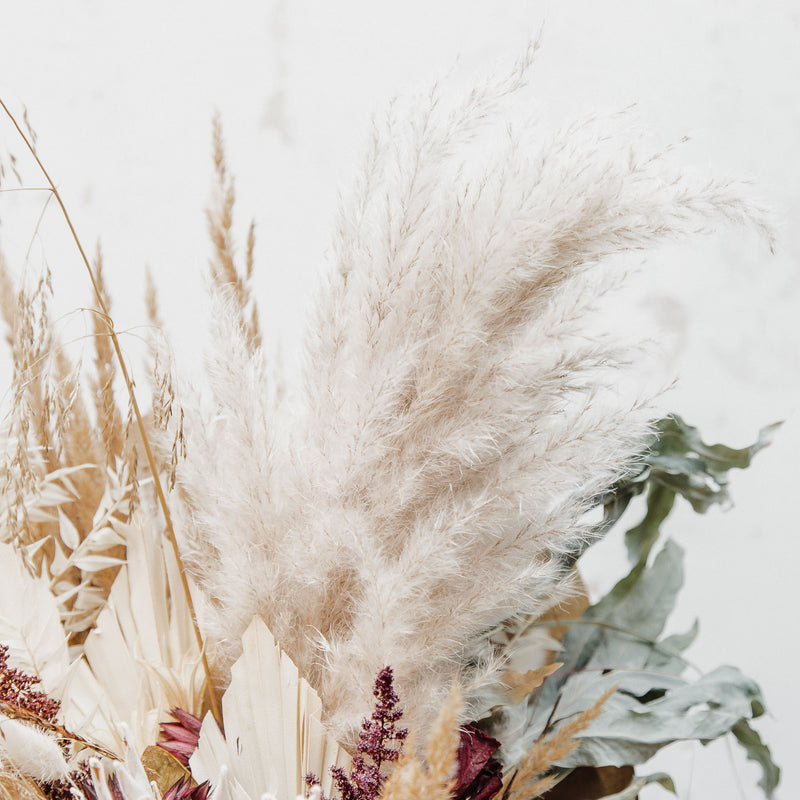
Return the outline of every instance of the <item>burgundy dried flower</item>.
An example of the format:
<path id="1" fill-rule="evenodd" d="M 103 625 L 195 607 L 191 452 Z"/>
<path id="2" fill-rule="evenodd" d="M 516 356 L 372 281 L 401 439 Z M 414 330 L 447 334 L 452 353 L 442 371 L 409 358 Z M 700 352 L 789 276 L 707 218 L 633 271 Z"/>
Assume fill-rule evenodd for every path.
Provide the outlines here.
<path id="1" fill-rule="evenodd" d="M 38 784 L 42 794 L 48 800 L 74 800 L 75 797 L 68 782 L 60 780 L 48 783 Z"/>
<path id="2" fill-rule="evenodd" d="M 41 683 L 39 678 L 9 667 L 8 662 L 8 647 L 0 643 L 0 701 L 31 713 L 46 722 L 54 724 L 60 708 L 60 702 L 49 697 L 43 692 L 33 687 Z"/>
<path id="3" fill-rule="evenodd" d="M 166 792 L 163 796 L 163 800 L 207 800 L 210 790 L 210 783 L 206 781 L 192 788 L 190 779 L 187 775 L 180 779 L 171 787 Z"/>
<path id="4" fill-rule="evenodd" d="M 84 764 L 81 769 L 71 775 L 72 780 L 87 800 L 99 800 L 96 788 L 92 780 L 88 764 Z M 113 800 L 127 800 L 123 795 L 117 776 L 113 774 L 107 777 L 107 786 L 110 794 Z"/>
<path id="5" fill-rule="evenodd" d="M 455 784 L 451 793 L 454 800 L 489 800 L 497 794 L 502 787 L 502 764 L 492 757 L 500 746 L 500 742 L 473 725 L 468 725 L 461 729 L 461 739 L 457 753 L 458 767 Z"/>
<path id="6" fill-rule="evenodd" d="M 342 800 L 376 800 L 386 779 L 380 769 L 385 762 L 396 762 L 402 753 L 404 742 L 408 734 L 408 729 L 396 727 L 404 711 L 398 704 L 399 698 L 393 687 L 393 673 L 391 667 L 386 666 L 377 676 L 373 690 L 376 701 L 375 709 L 370 718 L 363 720 L 349 778 L 339 766 L 330 769 Z M 318 783 L 316 776 L 310 775 L 305 779 L 308 787 Z"/>
<path id="7" fill-rule="evenodd" d="M 175 722 L 160 723 L 160 739 L 158 745 L 173 756 L 185 767 L 189 767 L 189 760 L 197 747 L 202 723 L 200 719 L 192 714 L 179 708 L 173 708 L 169 713 Z"/>

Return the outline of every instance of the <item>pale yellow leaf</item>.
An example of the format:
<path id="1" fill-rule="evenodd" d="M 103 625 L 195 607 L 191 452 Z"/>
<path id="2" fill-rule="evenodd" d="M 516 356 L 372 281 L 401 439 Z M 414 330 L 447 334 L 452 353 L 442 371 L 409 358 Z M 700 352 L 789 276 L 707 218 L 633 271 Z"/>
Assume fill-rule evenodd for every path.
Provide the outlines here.
<path id="1" fill-rule="evenodd" d="M 514 670 L 507 670 L 502 673 L 502 682 L 509 690 L 510 697 L 515 704 L 520 702 L 535 689 L 542 685 L 545 679 L 557 671 L 564 663 L 556 662 L 536 669 L 522 672 Z"/>

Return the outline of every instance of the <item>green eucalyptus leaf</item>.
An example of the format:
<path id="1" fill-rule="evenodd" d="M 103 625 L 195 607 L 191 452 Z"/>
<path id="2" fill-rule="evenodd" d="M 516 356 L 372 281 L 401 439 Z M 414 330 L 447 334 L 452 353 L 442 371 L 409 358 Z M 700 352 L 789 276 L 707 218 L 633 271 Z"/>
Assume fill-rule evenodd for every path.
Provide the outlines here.
<path id="1" fill-rule="evenodd" d="M 688 740 L 710 741 L 730 731 L 742 720 L 750 717 L 753 701 L 762 698 L 759 687 L 734 667 L 723 666 L 693 682 L 668 689 L 660 699 L 645 702 L 619 691 L 608 700 L 601 715 L 579 734 L 580 745 L 562 761 L 558 762 L 561 767 L 638 764 L 650 757 L 662 747 L 675 741 Z"/>
<path id="2" fill-rule="evenodd" d="M 643 522 L 629 533 L 627 539 L 630 559 L 635 564 L 642 556 L 642 549 L 649 550 L 658 535 L 658 527 L 670 509 L 660 504 L 668 502 L 669 493 L 682 496 L 691 503 L 695 511 L 703 513 L 713 505 L 730 506 L 731 502 L 727 487 L 729 469 L 744 469 L 750 465 L 754 456 L 772 441 L 775 433 L 782 423 L 775 423 L 760 430 L 757 441 L 748 447 L 736 449 L 719 444 L 709 445 L 704 442 L 697 428 L 687 425 L 679 415 L 670 415 L 656 422 L 654 434 L 643 453 L 636 472 L 596 499 L 604 509 L 604 518 L 597 531 L 602 535 L 616 523 L 628 506 L 632 498 L 646 490 L 650 493 L 648 504 L 648 514 Z M 653 495 L 654 489 L 664 489 L 664 494 Z M 661 514 L 658 523 L 653 520 Z"/>
<path id="3" fill-rule="evenodd" d="M 756 762 L 761 766 L 762 776 L 758 784 L 763 791 L 767 800 L 773 800 L 775 790 L 780 780 L 781 769 L 773 762 L 770 750 L 762 741 L 758 733 L 753 730 L 746 720 L 741 720 L 732 728 L 732 732 L 746 752 L 748 759 Z"/>
<path id="4" fill-rule="evenodd" d="M 776 431 L 782 423 L 775 423 L 761 429 L 757 441 L 748 447 L 736 449 L 719 444 L 709 445 L 704 442 L 697 428 L 689 425 L 675 414 L 661 420 L 657 425 L 656 439 L 645 459 L 651 470 L 648 477 L 651 482 L 660 484 L 685 497 L 697 512 L 703 513 L 716 503 L 725 506 L 731 505 L 727 487 L 729 469 L 747 469 L 756 454 L 771 442 Z"/>
<path id="5" fill-rule="evenodd" d="M 691 628 L 684 633 L 674 634 L 665 638 L 658 643 L 658 647 L 653 648 L 645 665 L 646 669 L 675 675 L 679 675 L 686 667 L 686 659 L 681 655 L 695 640 L 699 631 L 699 623 L 696 619 Z"/>
<path id="6" fill-rule="evenodd" d="M 575 703 L 585 710 L 610 685 L 619 683 L 638 696 L 676 685 L 674 672 L 652 673 L 649 688 L 642 672 L 655 650 L 660 647 L 657 640 L 674 605 L 676 596 L 683 580 L 683 550 L 676 544 L 669 540 L 650 566 L 642 561 L 600 601 L 587 609 L 582 618 L 569 624 L 558 659 L 565 663 L 558 672 L 549 677 L 538 694 L 530 698 L 529 707 L 506 708 L 499 711 L 488 731 L 504 742 L 503 755 L 510 763 L 518 759 L 544 730 L 555 709 L 559 710 L 563 701 L 570 714 Z M 663 655 L 668 661 L 676 656 L 674 649 L 666 649 Z M 609 670 L 619 671 L 612 679 L 601 674 Z"/>
<path id="7" fill-rule="evenodd" d="M 683 582 L 683 549 L 674 542 L 668 541 L 649 568 L 642 561 L 603 598 L 585 612 L 584 619 L 602 621 L 605 627 L 599 627 L 591 644 L 591 653 L 584 652 L 581 659 L 588 668 L 640 668 L 645 666 L 653 646 L 674 607 L 678 592 Z M 565 650 L 569 644 L 565 639 Z"/>
<path id="8" fill-rule="evenodd" d="M 634 698 L 652 697 L 656 693 L 663 695 L 669 690 L 675 690 L 687 685 L 687 681 L 677 676 L 641 670 L 615 670 L 610 672 L 600 673 L 588 671 L 571 676 L 563 686 L 554 718 L 556 721 L 565 720 L 582 712 L 600 698 L 602 694 L 612 687 L 617 687 L 618 696 L 628 695 Z M 610 698 L 606 703 L 606 708 L 612 707 L 616 700 Z"/>
<path id="9" fill-rule="evenodd" d="M 676 496 L 675 491 L 660 483 L 652 483 L 648 492 L 646 515 L 640 523 L 626 532 L 625 537 L 625 542 L 630 562 L 634 564 L 646 560 L 653 546 L 659 537 L 660 527 L 673 508 Z"/>
<path id="10" fill-rule="evenodd" d="M 764 712 L 759 686 L 733 667 L 722 667 L 692 683 L 680 677 L 687 664 L 682 654 L 697 637 L 698 622 L 687 631 L 659 640 L 683 580 L 683 550 L 669 540 L 650 565 L 648 561 L 678 494 L 688 500 L 696 511 L 703 512 L 713 505 L 730 505 L 727 487 L 729 469 L 748 467 L 756 453 L 769 443 L 780 423 L 763 428 L 755 444 L 741 449 L 704 443 L 698 431 L 673 415 L 659 421 L 648 451 L 642 454 L 639 471 L 596 500 L 604 509 L 604 519 L 598 530 L 602 533 L 616 523 L 634 496 L 647 491 L 646 516 L 624 537 L 632 568 L 605 597 L 586 610 L 581 620 L 533 623 L 530 630 L 535 634 L 555 623 L 568 625 L 559 658 L 565 665 L 521 703 L 497 705 L 483 722 L 486 730 L 505 743 L 498 754 L 506 764 L 517 763 L 535 741 L 591 706 L 607 689 L 616 686 L 617 690 L 606 702 L 602 714 L 579 736 L 580 744 L 559 766 L 624 766 L 644 762 L 664 746 L 675 741 L 693 739 L 706 743 L 732 730 L 751 758 L 761 764 L 764 775 L 760 784 L 770 799 L 780 774 L 767 749 L 746 721 Z M 670 777 L 659 775 L 638 779 L 627 789 L 607 799 L 634 798 L 642 786 L 655 781 L 674 793 Z"/>

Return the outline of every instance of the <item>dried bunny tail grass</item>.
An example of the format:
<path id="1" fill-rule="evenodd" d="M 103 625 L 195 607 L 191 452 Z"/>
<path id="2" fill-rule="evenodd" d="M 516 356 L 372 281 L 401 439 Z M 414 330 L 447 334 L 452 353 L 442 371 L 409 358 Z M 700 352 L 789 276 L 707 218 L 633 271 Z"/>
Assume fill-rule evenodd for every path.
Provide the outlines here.
<path id="1" fill-rule="evenodd" d="M 505 800 L 527 800 L 541 796 L 558 782 L 557 777 L 545 775 L 554 765 L 572 752 L 580 742 L 576 735 L 585 730 L 602 713 L 605 703 L 615 692 L 618 687 L 614 685 L 601 695 L 594 704 L 568 722 L 561 724 L 553 735 L 547 738 L 542 735 L 534 744 L 529 752 L 524 756 L 506 787 L 504 794 Z"/>
<path id="2" fill-rule="evenodd" d="M 253 352 L 259 348 L 261 343 L 257 306 L 249 285 L 254 265 L 255 229 L 253 223 L 249 226 L 246 245 L 244 277 L 240 273 L 235 262 L 235 249 L 233 237 L 233 212 L 235 201 L 234 179 L 229 174 L 225 156 L 221 122 L 218 113 L 213 119 L 212 136 L 213 156 L 216 181 L 213 198 L 206 211 L 208 227 L 214 250 L 210 264 L 212 285 L 218 288 L 228 288 L 240 323 L 244 329 L 249 347 Z"/>
<path id="3" fill-rule="evenodd" d="M 404 753 L 384 785 L 380 795 L 381 800 L 418 800 L 423 797 L 432 800 L 448 800 L 455 781 L 458 748 L 460 743 L 459 714 L 462 704 L 462 697 L 458 688 L 453 688 L 441 709 L 428 737 L 423 758 L 416 754 L 411 740 L 407 741 Z"/>
<path id="4" fill-rule="evenodd" d="M 0 760 L 10 764 L 23 775 L 42 782 L 51 782 L 68 777 L 69 769 L 56 736 L 36 725 L 5 717 L 0 714 Z"/>

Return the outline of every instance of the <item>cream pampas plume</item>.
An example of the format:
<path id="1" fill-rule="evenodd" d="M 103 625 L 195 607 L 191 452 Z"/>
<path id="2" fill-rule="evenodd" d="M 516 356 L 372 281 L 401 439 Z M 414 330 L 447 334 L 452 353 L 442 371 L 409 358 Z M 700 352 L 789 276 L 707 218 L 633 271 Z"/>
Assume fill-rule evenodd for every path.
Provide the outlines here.
<path id="1" fill-rule="evenodd" d="M 506 98 L 524 86 L 533 48 L 508 77 L 483 83 L 455 104 L 446 104 L 438 89 L 404 108 L 396 104 L 375 130 L 363 174 L 340 215 L 334 267 L 318 299 L 309 332 L 302 383 L 283 403 L 241 328 L 221 316 L 209 368 L 213 392 L 203 425 L 188 431 L 188 458 L 180 478 L 185 499 L 189 556 L 207 598 L 207 631 L 233 657 L 253 612 L 263 616 L 279 643 L 321 695 L 328 720 L 339 737 L 350 737 L 369 706 L 369 686 L 383 665 L 392 665 L 409 723 L 426 728 L 445 695 L 453 672 L 473 681 L 486 653 L 480 646 L 485 631 L 513 614 L 539 614 L 554 602 L 567 573 L 566 563 L 593 529 L 585 518 L 594 498 L 627 472 L 648 428 L 648 397 L 632 399 L 616 388 L 635 350 L 589 327 L 593 305 L 621 278 L 612 256 L 705 229 L 716 221 L 748 222 L 766 232 L 758 210 L 749 206 L 735 187 L 715 180 L 696 185 L 668 168 L 664 154 L 640 154 L 626 137 L 593 120 L 555 133 L 504 131 Z"/>

